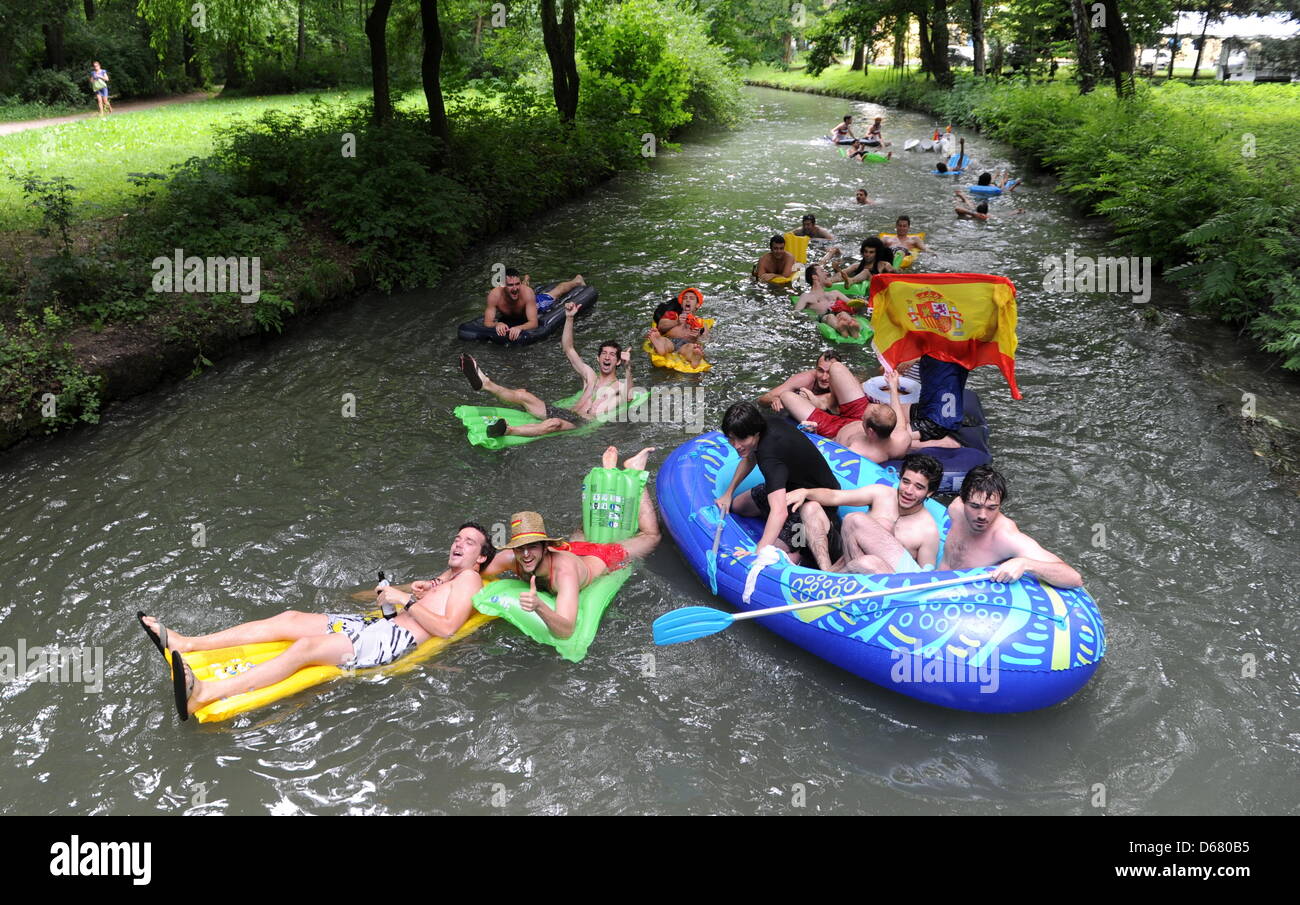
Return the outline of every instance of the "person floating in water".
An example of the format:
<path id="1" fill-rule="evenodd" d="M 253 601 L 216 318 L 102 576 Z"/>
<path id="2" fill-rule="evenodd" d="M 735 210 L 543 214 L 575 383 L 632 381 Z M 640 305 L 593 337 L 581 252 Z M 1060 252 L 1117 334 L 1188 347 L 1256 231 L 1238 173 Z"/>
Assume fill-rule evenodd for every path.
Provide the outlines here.
<path id="1" fill-rule="evenodd" d="M 810 309 L 818 315 L 819 320 L 828 325 L 842 336 L 855 338 L 860 335 L 861 325 L 856 318 L 850 305 L 850 299 L 842 293 L 828 288 L 831 281 L 825 270 L 820 265 L 811 265 L 805 269 L 805 278 L 811 288 L 799 296 L 795 310 L 800 311 Z"/>
<path id="2" fill-rule="evenodd" d="M 838 142 L 846 138 L 857 139 L 852 129 L 852 115 L 846 115 L 841 123 L 837 124 L 832 131 L 831 136 L 834 141 Z"/>
<path id="3" fill-rule="evenodd" d="M 497 336 L 505 336 L 512 341 L 517 340 L 522 332 L 537 328 L 539 309 L 544 309 L 577 287 L 586 285 L 582 274 L 575 275 L 573 279 L 562 282 L 551 288 L 550 293 L 536 293 L 529 284 L 529 278 L 513 268 L 507 268 L 504 273 L 505 279 L 504 285 L 492 288 L 487 295 L 484 317 L 484 326 L 494 328 Z"/>
<path id="4" fill-rule="evenodd" d="M 1002 514 L 1001 509 L 1008 496 L 1006 481 L 992 466 L 980 465 L 970 470 L 963 481 L 959 495 L 948 507 L 951 524 L 944 546 L 940 570 L 956 570 L 995 566 L 992 581 L 1007 583 L 1014 582 L 1027 573 L 1041 581 L 1063 588 L 1082 587 L 1082 579 L 1078 572 L 1020 530 L 1016 523 Z"/>
<path id="5" fill-rule="evenodd" d="M 769 241 L 769 252 L 760 257 L 751 274 L 754 279 L 761 282 L 770 282 L 775 278 L 780 278 L 783 282 L 787 281 L 793 273 L 797 262 L 794 255 L 786 251 L 786 245 L 784 237 L 780 235 L 773 235 Z"/>
<path id="6" fill-rule="evenodd" d="M 679 295 L 678 300 L 662 304 L 654 312 L 655 325 L 649 331 L 648 338 L 656 354 L 666 357 L 676 352 L 691 365 L 697 367 L 704 361 L 704 344 L 710 339 L 710 330 L 707 324 L 698 317 L 698 309 L 703 303 L 702 293 L 693 287 L 685 290 Z"/>
<path id="7" fill-rule="evenodd" d="M 573 322 L 579 308 L 574 302 L 565 305 L 565 323 L 562 335 L 562 348 L 572 367 L 584 381 L 583 394 L 573 410 L 564 409 L 544 402 L 524 388 L 513 389 L 497 385 L 485 375 L 472 355 L 461 353 L 459 367 L 473 390 L 486 390 L 503 403 L 519 406 L 540 421 L 528 424 L 510 425 L 503 419 L 498 419 L 486 427 L 486 435 L 490 437 L 511 436 L 536 437 L 562 431 L 572 430 L 606 412 L 614 409 L 632 396 L 633 378 L 629 352 L 613 341 L 603 342 L 599 349 L 596 370 L 588 365 L 576 351 L 573 341 Z M 616 374 L 619 364 L 625 365 L 625 380 L 621 383 Z"/>
<path id="8" fill-rule="evenodd" d="M 469 521 L 461 526 L 452 542 L 446 569 L 431 581 L 414 581 L 408 593 L 399 588 L 383 586 L 375 588 L 379 600 L 404 608 L 393 618 L 365 617 L 352 614 L 317 614 L 289 610 L 269 618 L 247 623 L 208 635 L 186 636 L 163 626 L 156 617 L 138 613 L 136 618 L 160 652 L 170 651 L 177 708 L 182 721 L 208 703 L 275 684 L 308 666 L 323 665 L 351 668 L 369 668 L 392 663 L 434 636 L 449 638 L 465 624 L 472 612 L 471 600 L 482 586 L 480 570 L 496 553 L 485 529 Z M 266 642 L 293 641 L 285 652 L 228 679 L 198 681 L 181 654 Z"/>
<path id="9" fill-rule="evenodd" d="M 632 561 L 646 558 L 661 540 L 656 510 L 647 490 L 643 488 L 638 509 L 638 530 L 634 536 L 618 543 L 593 543 L 584 541 L 581 530 L 573 532 L 569 541 L 548 535 L 542 515 L 533 511 L 516 512 L 511 516 L 509 540 L 484 570 L 485 575 L 516 578 L 530 581 L 530 589 L 519 596 L 520 605 L 524 610 L 537 613 L 553 636 L 563 639 L 572 636 L 577 622 L 580 591 L 604 574 L 623 567 Z M 648 447 L 624 461 L 623 468 L 644 471 L 653 447 Z M 611 469 L 617 466 L 618 449 L 610 445 L 603 453 L 601 467 Z M 542 590 L 556 595 L 554 609 L 537 595 L 540 578 Z"/>

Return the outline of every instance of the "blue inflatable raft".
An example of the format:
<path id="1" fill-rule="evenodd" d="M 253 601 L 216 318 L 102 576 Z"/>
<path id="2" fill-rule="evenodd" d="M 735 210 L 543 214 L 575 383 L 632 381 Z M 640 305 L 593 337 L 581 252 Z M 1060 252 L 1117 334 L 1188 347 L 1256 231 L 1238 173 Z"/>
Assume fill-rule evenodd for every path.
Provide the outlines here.
<path id="1" fill-rule="evenodd" d="M 1105 653 L 1105 632 L 1097 605 L 1083 589 L 1058 589 L 1027 576 L 1009 586 L 983 579 L 931 591 L 906 588 L 984 571 L 902 573 L 876 576 L 830 573 L 793 565 L 785 558 L 761 571 L 748 604 L 741 597 L 762 525 L 758 520 L 729 515 L 723 528 L 716 569 L 718 594 L 736 609 L 751 610 L 891 588 L 901 589 L 899 595 L 802 609 L 760 618 L 763 625 L 804 649 L 867 680 L 926 702 L 961 710 L 995 713 L 1023 712 L 1048 707 L 1067 699 L 1090 680 Z M 656 493 L 662 517 L 687 561 L 708 587 L 708 560 L 719 513 L 714 501 L 729 481 L 739 458 L 719 432 L 713 432 L 694 438 L 672 452 L 657 474 Z M 845 489 L 878 482 L 896 485 L 897 476 L 827 439 L 810 435 Z M 950 521 L 942 506 L 932 500 L 925 503 L 945 539 Z M 756 468 L 737 490 L 737 494 L 763 480 Z"/>

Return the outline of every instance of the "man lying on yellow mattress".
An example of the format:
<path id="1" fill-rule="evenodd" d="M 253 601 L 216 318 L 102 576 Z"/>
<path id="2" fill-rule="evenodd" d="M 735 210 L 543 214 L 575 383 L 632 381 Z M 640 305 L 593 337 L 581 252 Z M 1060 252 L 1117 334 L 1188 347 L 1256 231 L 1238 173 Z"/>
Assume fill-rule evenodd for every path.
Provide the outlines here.
<path id="1" fill-rule="evenodd" d="M 431 581 L 414 581 L 409 593 L 383 584 L 375 589 L 379 602 L 403 608 L 390 618 L 357 616 L 352 614 L 316 614 L 292 611 L 206 635 L 189 637 L 163 627 L 155 617 L 137 614 L 142 627 L 161 653 L 171 649 L 177 709 L 182 719 L 214 701 L 275 684 L 308 666 L 322 665 L 361 669 L 385 665 L 405 656 L 433 636 L 452 637 L 472 614 L 472 599 L 482 586 L 480 571 L 496 555 L 485 529 L 474 523 L 464 523 L 451 543 L 447 569 Z M 180 654 L 275 641 L 293 641 L 284 653 L 227 679 L 199 681 Z"/>

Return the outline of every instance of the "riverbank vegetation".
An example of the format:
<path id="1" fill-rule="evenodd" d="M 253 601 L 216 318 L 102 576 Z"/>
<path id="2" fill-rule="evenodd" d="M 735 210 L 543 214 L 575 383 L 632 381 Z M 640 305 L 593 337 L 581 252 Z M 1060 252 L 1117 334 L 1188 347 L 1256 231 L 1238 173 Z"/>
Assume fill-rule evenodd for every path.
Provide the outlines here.
<path id="1" fill-rule="evenodd" d="M 102 395 L 124 395 L 176 371 L 169 365 L 134 379 L 104 361 L 181 361 L 183 374 L 256 335 L 279 330 L 289 317 L 371 286 L 384 289 L 431 284 L 479 238 L 529 217 L 623 169 L 644 166 L 692 123 L 726 127 L 740 120 L 739 72 L 766 83 L 910 107 L 1009 142 L 1055 173 L 1086 210 L 1109 217 L 1129 254 L 1149 254 L 1187 285 L 1198 309 L 1244 326 L 1292 369 L 1300 369 L 1296 178 L 1294 86 L 1153 84 L 1141 76 L 1139 48 L 1157 48 L 1179 8 L 1203 12 L 1206 25 L 1231 13 L 1292 8 L 1295 0 L 1152 0 L 1121 10 L 1117 0 L 1052 5 L 1022 0 L 991 6 L 980 0 L 848 0 L 822 5 L 764 0 L 539 0 L 516 4 L 476 0 L 365 0 L 353 7 L 330 0 L 82 0 L 37 4 L 0 0 L 0 114 L 90 107 L 88 66 L 104 63 L 115 99 L 224 86 L 220 99 L 0 136 L 6 166 L 0 179 L 0 447 L 28 432 L 96 419 Z M 159 260 L 173 260 L 178 248 L 186 258 L 258 261 L 260 283 L 253 294 L 201 282 L 174 293 L 155 284 Z M 1202 39 L 1191 72 L 1201 71 Z"/>
<path id="2" fill-rule="evenodd" d="M 574 5 L 542 7 L 553 17 L 514 22 L 509 40 L 484 33 L 475 64 L 465 64 L 447 89 L 438 79 L 436 28 L 426 28 L 420 59 L 425 78 L 417 105 L 404 101 L 381 69 L 366 95 L 255 106 L 247 119 L 212 118 L 170 146 L 136 155 L 136 146 L 166 131 L 156 110 L 125 118 L 104 182 L 36 167 L 10 169 L 11 190 L 20 194 L 35 232 L 7 232 L 0 274 L 0 424 L 11 436 L 98 417 L 100 383 L 87 367 L 86 349 L 111 347 L 114 331 L 138 343 L 184 348 L 196 369 L 208 364 L 217 351 L 252 334 L 278 331 L 289 316 L 371 285 L 381 289 L 429 285 L 480 238 L 526 219 L 623 169 L 647 165 L 688 124 L 732 125 L 741 118 L 740 83 L 697 15 L 669 0 L 631 0 L 574 18 Z M 204 284 L 198 291 L 158 292 L 156 261 L 172 258 L 179 248 L 185 258 L 259 259 L 260 285 L 256 297 Z M 211 154 L 189 156 L 167 169 L 150 154 L 179 155 L 187 141 L 212 141 Z M 88 135 L 113 120 L 69 124 L 45 135 Z M 92 184 L 101 192 L 93 207 L 84 190 Z M 76 154 L 50 154 L 65 165 Z M 193 113 L 169 110 L 166 115 L 183 119 Z"/>

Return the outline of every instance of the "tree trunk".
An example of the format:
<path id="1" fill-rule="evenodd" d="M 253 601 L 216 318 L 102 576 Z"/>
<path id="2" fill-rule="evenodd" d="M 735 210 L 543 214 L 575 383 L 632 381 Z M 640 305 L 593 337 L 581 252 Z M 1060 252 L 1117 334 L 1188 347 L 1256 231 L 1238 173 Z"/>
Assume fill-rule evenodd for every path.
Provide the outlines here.
<path id="1" fill-rule="evenodd" d="M 46 19 L 42 26 L 44 42 L 44 68 L 55 69 L 63 69 L 66 63 L 65 42 L 65 23 L 69 7 L 67 0 L 58 0 L 50 4 Z"/>
<path id="2" fill-rule="evenodd" d="M 1071 0 L 1071 5 L 1076 47 L 1076 73 L 1080 88 L 1080 94 L 1092 93 L 1096 86 L 1096 73 L 1095 58 L 1090 35 L 1090 21 L 1084 0 Z"/>
<path id="3" fill-rule="evenodd" d="M 1177 24 L 1182 12 L 1181 8 L 1177 8 L 1175 12 L 1174 28 L 1175 30 L 1169 51 L 1170 55 L 1170 59 L 1167 74 L 1167 79 L 1172 81 L 1175 61 L 1180 45 L 1180 38 L 1177 32 Z"/>
<path id="4" fill-rule="evenodd" d="M 1204 19 L 1202 31 L 1197 49 L 1197 53 L 1194 65 L 1192 76 L 1193 82 L 1197 78 L 1205 44 L 1205 37 L 1208 30 L 1208 26 L 1211 16 L 1211 12 L 1207 11 Z"/>
<path id="5" fill-rule="evenodd" d="M 1105 30 L 1111 53 L 1111 62 L 1113 71 L 1117 97 L 1125 98 L 1132 97 L 1135 93 L 1133 46 L 1126 26 L 1119 11 L 1117 0 L 1101 0 L 1105 14 Z"/>
<path id="6" fill-rule="evenodd" d="M 424 44 L 422 64 L 422 81 L 428 107 L 432 134 L 443 141 L 445 147 L 450 144 L 450 131 L 440 84 L 440 65 L 443 52 L 443 44 L 438 13 L 438 0 L 421 0 L 420 5 Z"/>
<path id="7" fill-rule="evenodd" d="M 974 75 L 979 76 L 985 76 L 985 58 L 983 8 L 983 0 L 969 0 L 972 23 L 973 60 Z"/>
<path id="8" fill-rule="evenodd" d="M 862 36 L 857 36 L 855 39 L 854 54 L 850 69 L 852 71 L 862 70 L 864 66 L 864 62 L 865 50 Z"/>
<path id="9" fill-rule="evenodd" d="M 301 68 L 304 60 L 306 41 L 305 23 L 304 12 L 305 0 L 298 0 L 297 13 L 297 37 L 296 60 L 296 67 Z"/>
<path id="10" fill-rule="evenodd" d="M 933 18 L 931 25 L 932 54 L 934 63 L 936 80 L 944 87 L 952 87 L 953 81 L 948 51 L 949 38 L 947 4 L 947 0 L 932 0 Z"/>
<path id="11" fill-rule="evenodd" d="M 94 0 L 83 0 L 83 6 L 85 17 L 87 22 L 93 22 L 96 14 Z"/>
<path id="12" fill-rule="evenodd" d="M 908 32 L 908 18 L 904 15 L 894 31 L 894 47 L 893 51 L 894 69 L 904 69 L 906 65 L 906 43 Z"/>
<path id="13" fill-rule="evenodd" d="M 198 56 L 194 30 L 186 19 L 182 29 L 182 54 L 185 74 L 192 85 L 196 87 L 202 83 L 202 77 L 201 68 Z"/>
<path id="14" fill-rule="evenodd" d="M 541 15 L 544 44 L 552 69 L 553 90 L 557 110 L 562 122 L 572 123 L 576 116 L 579 96 L 579 78 L 576 64 L 575 41 L 575 11 L 578 0 L 564 0 L 561 21 L 557 23 L 555 14 L 556 0 L 541 0 Z"/>
<path id="15" fill-rule="evenodd" d="M 933 50 L 930 41 L 928 16 L 924 8 L 917 16 L 918 22 L 919 44 L 921 69 L 928 75 L 934 75 Z"/>
<path id="16" fill-rule="evenodd" d="M 230 38 L 226 40 L 225 51 L 225 80 L 224 89 L 235 89 L 242 88 L 245 83 L 242 70 L 242 64 L 240 48 L 237 39 Z"/>
<path id="17" fill-rule="evenodd" d="M 388 58 L 386 39 L 386 27 L 393 0 L 375 0 L 375 4 L 365 22 L 365 32 L 370 45 L 371 57 L 374 110 L 374 120 L 376 125 L 388 124 L 392 118 L 392 106 L 389 85 Z"/>

